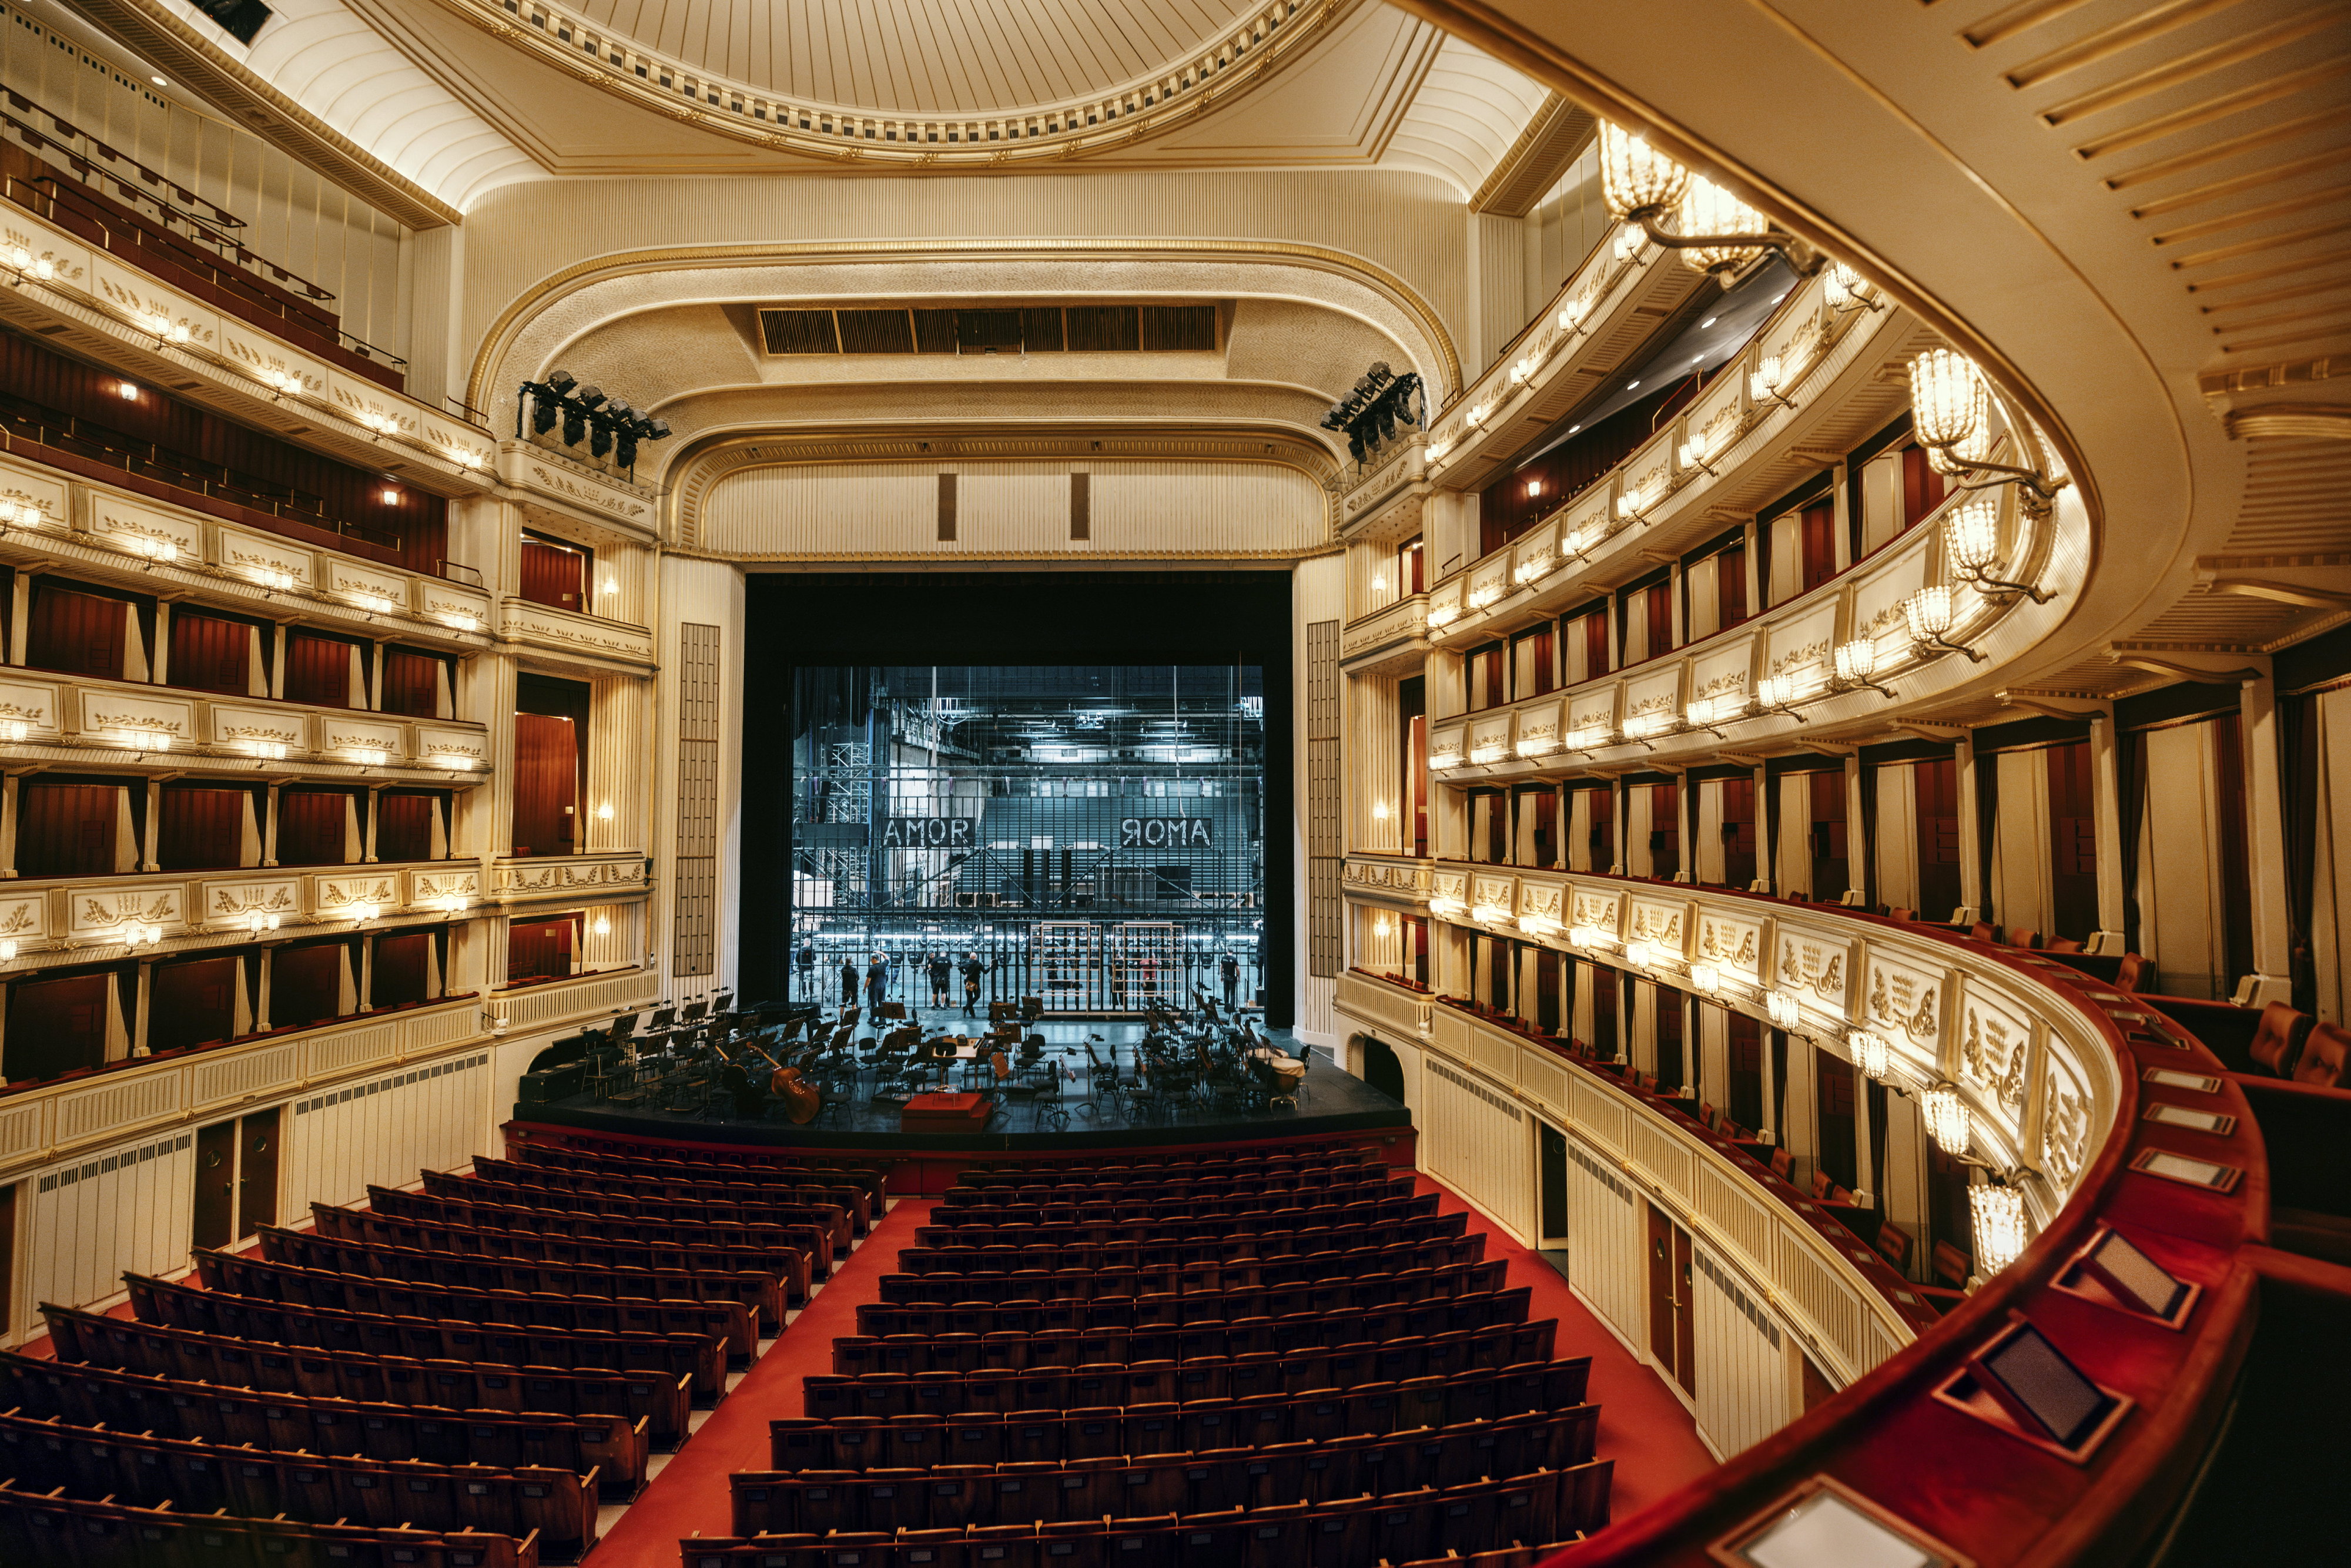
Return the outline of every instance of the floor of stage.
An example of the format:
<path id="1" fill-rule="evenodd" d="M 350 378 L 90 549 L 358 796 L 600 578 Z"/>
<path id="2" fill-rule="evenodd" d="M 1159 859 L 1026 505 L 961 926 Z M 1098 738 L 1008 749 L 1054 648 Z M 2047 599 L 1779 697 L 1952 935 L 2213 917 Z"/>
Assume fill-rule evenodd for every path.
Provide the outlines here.
<path id="1" fill-rule="evenodd" d="M 1097 1093 L 1082 1047 L 1092 1037 L 1096 1054 L 1132 1078 L 1141 1024 L 1045 1020 L 1030 1027 L 1045 1038 L 1048 1051 L 1075 1076 L 1062 1079 L 1061 1103 L 1066 1123 L 1051 1116 L 1049 1101 L 1006 1100 L 979 1134 L 902 1133 L 898 1105 L 871 1102 L 875 1075 L 866 1072 L 856 1096 L 830 1101 L 814 1123 L 796 1126 L 783 1119 L 779 1106 L 756 1120 L 742 1119 L 725 1100 L 706 1111 L 618 1107 L 581 1095 L 549 1103 L 516 1105 L 517 1121 L 632 1135 L 695 1141 L 836 1147 L 902 1146 L 911 1149 L 961 1150 L 1050 1146 L 1058 1148 L 1249 1139 L 1277 1134 L 1324 1134 L 1410 1126 L 1407 1109 L 1333 1064 L 1327 1055 L 1311 1051 L 1296 1105 L 1254 1110 L 1227 1105 L 1126 1106 L 1106 1091 Z M 960 1010 L 921 1009 L 925 1035 L 964 1028 Z M 1287 1030 L 1260 1030 L 1276 1049 L 1294 1053 L 1298 1046 Z M 964 1090 L 967 1082 L 960 1063 L 950 1075 L 949 1090 Z"/>

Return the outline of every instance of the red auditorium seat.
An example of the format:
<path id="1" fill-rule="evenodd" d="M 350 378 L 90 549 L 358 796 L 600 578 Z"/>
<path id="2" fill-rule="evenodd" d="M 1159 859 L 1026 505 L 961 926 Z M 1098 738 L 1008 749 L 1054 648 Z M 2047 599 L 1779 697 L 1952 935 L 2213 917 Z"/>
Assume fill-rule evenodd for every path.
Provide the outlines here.
<path id="1" fill-rule="evenodd" d="M 2304 1039 L 2313 1021 L 2283 1001 L 2273 1001 L 2264 1008 L 2246 1053 L 2252 1061 L 2275 1077 L 2293 1079 Z"/>
<path id="2" fill-rule="evenodd" d="M 2312 1026 L 2290 1075 L 2295 1082 L 2325 1088 L 2343 1087 L 2346 1063 L 2351 1058 L 2351 1033 L 2333 1022 L 2318 1021 Z"/>
<path id="3" fill-rule="evenodd" d="M 2011 929 L 2002 940 L 2005 946 L 2025 949 L 2036 949 L 2042 945 L 2039 933 L 2029 929 Z"/>
<path id="4" fill-rule="evenodd" d="M 2113 983 L 2117 990 L 2126 993 L 2137 993 L 2148 967 L 2145 958 L 2137 953 L 2126 953 L 2121 956 Z"/>
<path id="5" fill-rule="evenodd" d="M 1785 1145 L 1774 1147 L 1770 1157 L 1769 1166 L 1771 1172 L 1782 1179 L 1793 1183 L 1793 1162 L 1792 1155 Z"/>

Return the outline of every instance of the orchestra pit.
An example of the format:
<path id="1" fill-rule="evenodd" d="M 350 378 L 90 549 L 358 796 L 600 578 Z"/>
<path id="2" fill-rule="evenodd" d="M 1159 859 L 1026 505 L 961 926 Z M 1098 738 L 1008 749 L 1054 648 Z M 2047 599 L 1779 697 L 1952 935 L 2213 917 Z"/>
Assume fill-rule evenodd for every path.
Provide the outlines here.
<path id="1" fill-rule="evenodd" d="M 2349 11 L 2293 0 L 0 0 L 0 1563 L 109 1568 L 2187 1568 L 2330 1556 L 2343 1511 L 2310 1463 L 2351 1403 L 2351 363 Z"/>

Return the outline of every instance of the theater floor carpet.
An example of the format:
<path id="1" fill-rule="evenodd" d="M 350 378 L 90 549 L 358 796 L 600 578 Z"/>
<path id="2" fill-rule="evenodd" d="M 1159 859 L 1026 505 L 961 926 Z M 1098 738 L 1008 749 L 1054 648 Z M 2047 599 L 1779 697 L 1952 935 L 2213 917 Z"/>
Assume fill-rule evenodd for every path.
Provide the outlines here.
<path id="1" fill-rule="evenodd" d="M 932 1210 L 928 1199 L 902 1199 L 674 1457 L 662 1467 L 639 1499 L 613 1521 L 590 1560 L 595 1568 L 675 1568 L 681 1538 L 729 1534 L 729 1474 L 768 1468 L 769 1419 L 802 1415 L 800 1377 L 831 1371 L 831 1340 L 855 1333 L 855 1308 L 879 1298 L 879 1281 Z M 1592 1354 L 1590 1396 L 1603 1405 L 1597 1454 L 1614 1460 L 1612 1517 L 1623 1520 L 1715 1467 L 1680 1400 L 1575 1299 L 1559 1274 L 1532 1251 L 1520 1247 L 1451 1192 L 1423 1176 L 1419 1190 L 1438 1192 L 1441 1212 L 1467 1211 L 1471 1228 L 1488 1233 L 1487 1257 L 1509 1260 L 1509 1284 L 1531 1286 L 1531 1318 L 1559 1318 L 1558 1355 Z"/>

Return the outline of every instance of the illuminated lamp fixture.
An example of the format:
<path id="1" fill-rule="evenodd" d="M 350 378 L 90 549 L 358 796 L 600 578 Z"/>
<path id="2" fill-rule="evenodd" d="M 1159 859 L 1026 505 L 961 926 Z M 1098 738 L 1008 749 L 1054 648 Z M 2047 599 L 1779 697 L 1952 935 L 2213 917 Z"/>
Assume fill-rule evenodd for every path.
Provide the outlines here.
<path id="1" fill-rule="evenodd" d="M 1429 444 L 1426 450 L 1426 461 L 1432 466 L 1441 464 L 1452 450 L 1452 444 L 1448 442 L 1436 442 Z"/>
<path id="2" fill-rule="evenodd" d="M 1656 943 L 1644 936 L 1636 936 L 1625 942 L 1625 957 L 1626 962 L 1637 967 L 1653 969 L 1657 965 L 1659 951 Z"/>
<path id="3" fill-rule="evenodd" d="M 1447 603 L 1431 605 L 1427 613 L 1428 623 L 1434 628 L 1441 629 L 1450 624 L 1458 618 L 1460 612 L 1458 607 Z"/>
<path id="4" fill-rule="evenodd" d="M 1694 988 L 1710 994 L 1719 990 L 1720 984 L 1720 973 L 1718 966 L 1709 961 L 1698 960 L 1691 963 L 1688 968 L 1689 979 Z"/>
<path id="5" fill-rule="evenodd" d="M 1583 559 L 1603 536 L 1595 531 L 1588 531 L 1584 526 L 1579 525 L 1562 537 L 1561 550 L 1565 557 L 1580 561 Z"/>
<path id="6" fill-rule="evenodd" d="M 1757 403 L 1776 402 L 1792 410 L 1797 406 L 1782 390 L 1788 381 L 1788 371 L 1782 355 L 1775 353 L 1765 353 L 1759 358 L 1756 369 L 1750 372 L 1749 386 L 1750 401 Z"/>
<path id="7" fill-rule="evenodd" d="M 260 760 L 283 760 L 287 754 L 288 747 L 286 742 L 259 739 L 247 739 L 241 744 L 247 754 Z"/>
<path id="8" fill-rule="evenodd" d="M 1481 427 L 1491 413 L 1491 403 L 1475 405 L 1468 409 L 1464 415 L 1465 420 L 1473 429 Z"/>
<path id="9" fill-rule="evenodd" d="M 427 760 L 430 766 L 443 770 L 458 771 L 471 770 L 477 766 L 476 759 L 463 754 L 442 752 L 432 754 Z"/>
<path id="10" fill-rule="evenodd" d="M 1889 698 L 1896 694 L 1873 680 L 1878 663 L 1878 650 L 1875 637 L 1862 636 L 1839 643 L 1834 651 L 1835 678 L 1841 688 L 1849 689 L 1864 687 L 1874 690 Z"/>
<path id="11" fill-rule="evenodd" d="M 110 733 L 119 746 L 142 751 L 166 751 L 172 748 L 173 738 L 170 733 L 160 728 L 117 725 L 111 727 Z"/>
<path id="12" fill-rule="evenodd" d="M 1489 583 L 1473 589 L 1468 597 L 1469 607 L 1474 610 L 1483 608 L 1496 601 L 1502 594 L 1502 590 L 1499 584 Z"/>
<path id="13" fill-rule="evenodd" d="M 290 591 L 296 587 L 297 580 L 291 572 L 262 563 L 247 569 L 247 575 L 256 583 L 271 593 Z"/>
<path id="14" fill-rule="evenodd" d="M 1729 286 L 1737 271 L 1767 251 L 1778 251 L 1799 274 L 1808 276 L 1821 267 L 1823 257 L 1792 236 L 1771 231 L 1761 214 L 1726 191 L 1653 148 L 1644 137 L 1604 120 L 1599 130 L 1604 193 L 1613 216 L 1638 228 L 1646 240 L 1663 246 L 1696 253 L 1688 264 Z M 1720 230 L 1706 226 L 1719 223 L 1728 226 Z"/>
<path id="15" fill-rule="evenodd" d="M 2021 1192 L 2005 1185 L 1974 1184 L 1968 1188 L 1975 1249 L 1975 1260 L 1980 1277 L 1991 1278 L 2015 1261 L 2031 1241 Z"/>
<path id="16" fill-rule="evenodd" d="M 1446 894 L 1438 894 L 1431 897 L 1428 906 L 1432 912 L 1442 916 L 1449 916 L 1462 913 L 1468 907 L 1462 901 Z"/>
<path id="17" fill-rule="evenodd" d="M 1883 308 L 1884 301 L 1879 298 L 1876 286 L 1862 277 L 1848 264 L 1837 260 L 1827 267 L 1823 281 L 1825 299 L 1833 310 L 1842 313 L 1862 308 L 1874 312 Z"/>
<path id="18" fill-rule="evenodd" d="M 609 823 L 614 820 L 615 812 L 613 806 L 608 801 L 598 804 L 595 814 L 598 821 Z"/>
<path id="19" fill-rule="evenodd" d="M 393 609 L 393 601 L 387 596 L 371 591 L 360 591 L 352 592 L 350 596 L 354 603 L 372 615 L 387 613 Z"/>
<path id="20" fill-rule="evenodd" d="M 1474 747 L 1469 755 L 1469 761 L 1475 765 L 1487 766 L 1501 761 L 1507 754 L 1505 747 L 1498 742 Z"/>
<path id="21" fill-rule="evenodd" d="M 348 760 L 360 765 L 372 767 L 382 767 L 389 761 L 389 753 L 387 748 L 362 745 L 344 747 L 344 755 Z"/>
<path id="22" fill-rule="evenodd" d="M 168 314 L 160 310 L 149 312 L 142 321 L 148 333 L 157 339 L 159 346 L 183 345 L 190 341 L 192 334 L 188 326 L 173 322 Z"/>
<path id="23" fill-rule="evenodd" d="M 1724 705 L 1731 700 L 1721 695 L 1692 699 L 1686 706 L 1684 718 L 1687 727 L 1695 730 L 1701 730 L 1719 738 L 1726 738 L 1719 725 L 1737 716 L 1722 711 Z"/>
<path id="24" fill-rule="evenodd" d="M 1546 756 L 1559 748 L 1559 743 L 1552 737 L 1541 736 L 1518 741 L 1514 748 L 1519 758 L 1531 759 Z"/>
<path id="25" fill-rule="evenodd" d="M 1646 242 L 1645 234 L 1639 229 L 1629 225 L 1619 229 L 1614 241 L 1614 256 L 1619 262 L 1628 261 L 1641 251 Z"/>
<path id="26" fill-rule="evenodd" d="M 435 905 L 444 915 L 454 915 L 465 913 L 469 906 L 467 899 L 462 894 L 453 894 L 435 901 Z"/>
<path id="27" fill-rule="evenodd" d="M 11 528 L 30 528 L 42 526 L 46 521 L 46 516 L 39 505 L 30 499 L 21 500 L 0 498 L 0 531 Z"/>
<path id="28" fill-rule="evenodd" d="M 1677 466 L 1685 470 L 1696 469 L 1703 471 L 1711 476 L 1719 473 L 1709 463 L 1710 453 L 1702 436 L 1698 442 L 1682 442 L 1677 448 Z"/>
<path id="29" fill-rule="evenodd" d="M 1375 594 L 1385 595 L 1389 591 L 1389 580 L 1383 570 L 1374 574 L 1370 582 L 1371 591 Z"/>
<path id="30" fill-rule="evenodd" d="M 1973 663 L 1982 663 L 1984 655 L 1971 648 L 1946 640 L 1954 620 L 1953 591 L 1946 585 L 1936 585 L 1917 591 L 1901 601 L 1910 639 L 1917 648 L 1961 653 Z"/>
<path id="31" fill-rule="evenodd" d="M 252 911 L 244 915 L 243 924 L 248 933 L 256 936 L 278 929 L 282 922 L 282 915 Z"/>
<path id="32" fill-rule="evenodd" d="M 1384 913 L 1375 917 L 1373 925 L 1373 933 L 1375 937 L 1383 941 L 1392 938 L 1396 933 L 1397 926 L 1393 917 Z"/>
<path id="33" fill-rule="evenodd" d="M 1628 522 L 1646 522 L 1642 515 L 1643 508 L 1647 503 L 1647 499 L 1639 486 L 1635 484 L 1621 492 L 1617 500 L 1617 515 L 1621 520 Z"/>
<path id="34" fill-rule="evenodd" d="M 1508 910 L 1498 904 L 1480 904 L 1471 910 L 1471 918 L 1479 924 L 1493 925 L 1509 925 L 1513 924 L 1512 917 Z"/>
<path id="35" fill-rule="evenodd" d="M 1531 935 L 1541 937 L 1557 936 L 1562 929 L 1560 922 L 1554 917 L 1541 914 L 1529 914 L 1520 916 L 1519 922 L 1520 928 Z"/>
<path id="36" fill-rule="evenodd" d="M 1646 749 L 1654 749 L 1651 738 L 1662 736 L 1673 728 L 1677 721 L 1675 716 L 1667 712 L 1658 711 L 1628 716 L 1622 727 L 1625 739 L 1642 745 Z"/>
<path id="37" fill-rule="evenodd" d="M 119 382 L 116 391 L 119 396 L 125 401 L 137 401 L 141 395 L 140 390 L 136 383 L 129 381 Z"/>
<path id="38" fill-rule="evenodd" d="M 274 366 L 260 372 L 260 379 L 273 389 L 273 401 L 277 401 L 287 394 L 299 395 L 307 390 L 305 381 L 296 373 Z"/>
<path id="39" fill-rule="evenodd" d="M 0 962 L 13 962 L 18 956 L 19 946 L 17 941 L 13 938 L 0 938 Z"/>
<path id="40" fill-rule="evenodd" d="M 1622 945 L 1618 934 L 1594 923 L 1578 927 L 1582 935 L 1582 946 L 1599 950 L 1614 950 Z"/>
<path id="41" fill-rule="evenodd" d="M 1773 1026 L 1784 1031 L 1795 1031 L 1802 1028 L 1802 1007 L 1800 998 L 1792 991 L 1775 989 L 1767 993 L 1765 998 L 1767 1012 Z"/>
<path id="42" fill-rule="evenodd" d="M 596 918 L 591 927 L 593 935 L 600 936 L 608 936 L 611 933 L 611 928 L 609 917 L 600 914 Z"/>
<path id="43" fill-rule="evenodd" d="M 1760 677 L 1757 683 L 1756 699 L 1760 706 L 1767 712 L 1780 712 L 1794 716 L 1793 703 L 1796 694 L 1794 676 L 1784 674 L 1770 674 Z"/>
<path id="44" fill-rule="evenodd" d="M 402 492 L 393 485 L 387 482 L 380 492 L 380 499 L 382 504 L 389 506 L 396 506 L 402 503 Z"/>
<path id="45" fill-rule="evenodd" d="M 2002 485 L 2017 486 L 2021 508 L 2036 520 L 2047 515 L 2064 478 L 2048 476 L 2038 468 L 1991 462 L 1990 407 L 1997 394 L 1979 366 L 1964 354 L 1938 347 L 1920 353 L 1910 364 L 1914 434 L 1938 471 L 1960 476 L 1959 489 L 1982 489 Z M 2021 449 L 2030 448 L 2029 425 L 2002 402 L 2002 415 Z"/>
<path id="46" fill-rule="evenodd" d="M 467 632 L 475 632 L 480 630 L 481 623 L 478 616 L 460 612 L 454 612 L 444 614 L 441 619 L 453 629 Z"/>
<path id="47" fill-rule="evenodd" d="M 1945 1082 L 1928 1088 L 1920 1097 L 1921 1113 L 1928 1133 L 1938 1148 L 1946 1155 L 1956 1158 L 1967 1155 L 1971 1140 L 1971 1119 L 1968 1107 L 1955 1086 Z"/>
<path id="48" fill-rule="evenodd" d="M 1536 361 L 1530 356 L 1521 359 L 1512 366 L 1510 375 L 1510 381 L 1514 385 L 1522 385 L 1531 379 L 1536 368 Z"/>
<path id="49" fill-rule="evenodd" d="M 2037 604 L 2049 602 L 2053 594 L 2029 584 L 2004 580 L 1991 575 L 1999 556 L 1998 510 L 1996 502 L 1987 497 L 1974 497 L 1959 505 L 1945 520 L 1944 529 L 1949 557 L 1954 574 L 1998 601 L 2022 593 Z"/>
<path id="50" fill-rule="evenodd" d="M 27 737 L 30 728 L 29 722 L 23 719 L 0 720 L 0 742 L 16 743 L 22 742 Z"/>
<path id="51" fill-rule="evenodd" d="M 1433 754 L 1428 760 L 1432 770 L 1443 771 L 1459 767 L 1463 761 L 1462 756 L 1458 752 Z"/>
<path id="52" fill-rule="evenodd" d="M 1601 723 L 1592 723 L 1578 727 L 1568 733 L 1565 743 L 1571 748 L 1583 751 L 1592 751 L 1612 744 L 1614 739 L 1614 727 Z"/>
<path id="53" fill-rule="evenodd" d="M 1579 332 L 1591 312 L 1593 302 L 1589 293 L 1580 293 L 1564 302 L 1556 318 L 1556 325 L 1562 332 Z"/>
<path id="54" fill-rule="evenodd" d="M 1370 811 L 1373 821 L 1386 822 L 1391 817 L 1391 807 L 1384 800 L 1373 802 Z"/>
<path id="55" fill-rule="evenodd" d="M 1854 1061 L 1869 1080 L 1882 1083 L 1888 1080 L 1893 1071 L 1893 1057 L 1890 1044 L 1884 1037 L 1868 1030 L 1855 1030 L 1848 1037 Z"/>
<path id="56" fill-rule="evenodd" d="M 16 276 L 16 287 L 28 279 L 46 282 L 55 277 L 55 263 L 47 256 L 36 257 L 25 246 L 11 246 L 7 253 L 8 267 Z"/>

